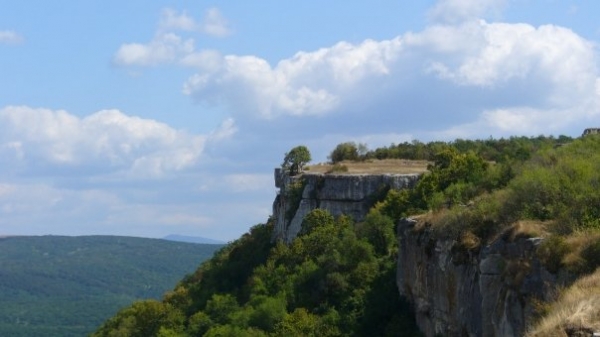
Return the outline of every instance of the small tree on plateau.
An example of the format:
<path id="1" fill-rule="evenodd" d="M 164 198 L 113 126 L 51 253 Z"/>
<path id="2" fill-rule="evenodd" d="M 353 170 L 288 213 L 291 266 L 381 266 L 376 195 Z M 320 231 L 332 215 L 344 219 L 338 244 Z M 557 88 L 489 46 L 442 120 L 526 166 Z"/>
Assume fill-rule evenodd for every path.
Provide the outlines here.
<path id="1" fill-rule="evenodd" d="M 296 175 L 302 172 L 303 166 L 307 163 L 311 161 L 311 156 L 310 152 L 306 146 L 301 145 L 295 147 L 285 154 L 284 163 L 283 161 L 282 167 L 284 170 L 288 170 L 290 173 L 290 175 Z"/>

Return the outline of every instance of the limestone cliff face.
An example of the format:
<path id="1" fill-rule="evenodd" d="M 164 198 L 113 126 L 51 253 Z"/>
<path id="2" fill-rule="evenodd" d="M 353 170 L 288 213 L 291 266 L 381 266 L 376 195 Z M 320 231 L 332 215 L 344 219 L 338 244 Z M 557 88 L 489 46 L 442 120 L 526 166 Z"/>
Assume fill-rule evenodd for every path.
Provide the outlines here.
<path id="1" fill-rule="evenodd" d="M 472 251 L 462 247 L 454 240 L 434 238 L 431 231 L 427 229 L 414 230 L 415 221 L 408 219 L 399 222 L 398 231 L 400 247 L 397 274 L 397 282 L 400 293 L 408 298 L 414 307 L 419 327 L 426 336 L 522 336 L 531 322 L 534 308 L 535 299 L 548 299 L 556 282 L 555 277 L 545 269 L 535 255 L 535 249 L 542 239 L 536 238 L 511 240 L 501 237 L 489 245 Z"/>
<path id="2" fill-rule="evenodd" d="M 467 249 L 455 240 L 439 238 L 428 228 L 415 230 L 416 221 L 407 219 L 398 224 L 399 251 L 397 274 L 397 283 L 400 295 L 406 297 L 413 305 L 419 327 L 426 336 L 466 336 L 470 337 L 523 336 L 533 318 L 536 300 L 550 300 L 557 283 L 556 277 L 545 269 L 535 253 L 541 238 L 522 238 L 510 240 L 508 235 L 500 236 L 491 244 L 474 249 Z M 275 238 L 290 243 L 300 230 L 303 218 L 315 208 L 326 209 L 335 216 L 343 214 L 350 216 L 356 221 L 362 221 L 373 203 L 389 189 L 413 188 L 420 175 L 363 174 L 365 175 L 307 173 L 291 177 L 276 169 L 275 184 L 280 189 L 273 205 L 273 215 L 275 219 Z"/>
<path id="3" fill-rule="evenodd" d="M 273 205 L 273 215 L 276 221 L 274 234 L 276 238 L 288 242 L 292 241 L 300 230 L 302 221 L 306 214 L 317 208 L 328 210 L 332 215 L 336 216 L 344 214 L 351 217 L 356 221 L 362 221 L 375 200 L 389 189 L 397 189 L 412 188 L 419 178 L 419 174 L 329 174 L 307 173 L 296 176 L 290 176 L 284 173 L 279 169 L 275 169 L 275 185 L 280 189 Z"/>

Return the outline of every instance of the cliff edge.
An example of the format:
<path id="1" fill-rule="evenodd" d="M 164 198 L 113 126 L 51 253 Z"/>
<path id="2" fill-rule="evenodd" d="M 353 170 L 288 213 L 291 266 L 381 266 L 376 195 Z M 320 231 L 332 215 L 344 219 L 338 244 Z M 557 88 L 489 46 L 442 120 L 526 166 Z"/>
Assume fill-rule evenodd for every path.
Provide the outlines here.
<path id="1" fill-rule="evenodd" d="M 534 252 L 542 238 L 522 238 L 510 239 L 509 235 L 502 235 L 486 246 L 467 247 L 456 240 L 436 238 L 430 229 L 426 228 L 415 229 L 416 220 L 406 219 L 400 221 L 398 226 L 399 250 L 397 273 L 397 283 L 400 294 L 406 297 L 413 305 L 418 326 L 426 336 L 523 336 L 535 317 L 535 305 L 541 300 L 549 300 L 557 281 L 555 276 L 547 271 Z"/>
<path id="2" fill-rule="evenodd" d="M 379 198 L 385 196 L 388 190 L 410 188 L 414 187 L 420 175 L 416 174 L 346 174 L 304 173 L 300 175 L 292 176 L 280 169 L 275 169 L 275 186 L 280 188 L 273 204 L 273 216 L 275 220 L 274 238 L 290 243 L 300 231 L 303 218 L 311 211 L 318 208 L 328 210 L 333 216 L 346 215 L 357 221 L 362 221 L 370 209 Z"/>

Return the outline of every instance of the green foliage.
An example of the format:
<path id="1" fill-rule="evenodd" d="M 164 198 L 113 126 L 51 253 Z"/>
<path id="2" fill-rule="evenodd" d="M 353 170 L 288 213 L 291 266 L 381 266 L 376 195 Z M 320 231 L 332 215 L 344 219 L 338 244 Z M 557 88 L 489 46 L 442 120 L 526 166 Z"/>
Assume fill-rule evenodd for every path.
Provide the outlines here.
<path id="1" fill-rule="evenodd" d="M 336 219 L 324 210 L 317 209 L 305 216 L 302 233 L 290 244 L 270 245 L 269 225 L 254 226 L 251 231 L 216 254 L 214 258 L 201 266 L 196 273 L 183 280 L 175 290 L 166 295 L 163 302 L 140 302 L 122 311 L 102 326 L 96 336 L 136 336 L 143 333 L 149 336 L 348 336 L 371 330 L 367 335 L 414 335 L 416 331 L 413 318 L 405 307 L 399 306 L 393 276 L 394 260 L 389 256 L 395 241 L 391 233 L 393 225 L 388 217 L 375 213 L 360 227 L 355 228 L 349 218 L 343 216 Z M 376 305 L 391 310 L 390 313 L 367 306 Z M 244 269 L 241 274 L 231 269 L 235 267 Z M 384 248 L 372 246 L 383 242 Z"/>
<path id="2" fill-rule="evenodd" d="M 287 153 L 285 155 L 284 160 L 282 164 L 282 169 L 289 171 L 291 176 L 301 173 L 303 169 L 303 166 L 312 160 L 310 152 L 306 146 L 301 145 L 293 148 Z"/>
<path id="3" fill-rule="evenodd" d="M 218 294 L 214 294 L 209 301 L 208 301 L 204 310 L 209 316 L 211 320 L 218 324 L 224 324 L 229 323 L 231 315 L 239 309 L 239 305 L 235 297 L 230 294 L 226 294 L 222 295 Z"/>
<path id="4" fill-rule="evenodd" d="M 568 233 L 578 229 L 600 229 L 600 211 L 597 206 L 600 202 L 600 137 L 589 136 L 575 141 L 568 145 L 555 149 L 543 151 L 536 155 L 532 159 L 507 186 L 510 196 L 510 202 L 505 205 L 504 212 L 515 218 L 546 220 L 554 219 L 562 225 L 558 229 L 563 233 Z"/>
<path id="5" fill-rule="evenodd" d="M 246 283 L 255 268 L 265 262 L 271 248 L 272 224 L 260 224 L 252 227 L 249 233 L 244 234 L 241 238 L 231 243 L 216 253 L 214 257 L 202 265 L 193 274 L 189 275 L 181 281 L 180 286 L 188 292 L 192 300 L 183 310 L 189 315 L 205 308 L 209 299 L 215 294 L 231 293 L 240 301 L 246 301 L 249 295 Z M 167 297 L 166 301 L 173 302 L 177 299 L 173 297 Z"/>
<path id="6" fill-rule="evenodd" d="M 423 143 L 417 140 L 401 143 L 396 145 L 392 144 L 388 147 L 379 148 L 365 153 L 361 158 L 366 159 L 386 159 L 395 158 L 417 160 L 424 160 L 433 161 L 436 154 L 446 148 L 451 147 L 455 149 L 460 153 L 464 153 L 471 152 L 476 153 L 487 161 L 492 161 L 497 163 L 512 162 L 523 162 L 531 158 L 534 153 L 544 149 L 548 149 L 566 144 L 572 141 L 572 138 L 565 136 L 561 136 L 557 138 L 551 137 L 540 136 L 536 137 L 512 137 L 505 139 L 470 140 L 458 139 L 452 142 L 442 142 L 436 141 L 427 143 Z"/>
<path id="7" fill-rule="evenodd" d="M 162 329 L 163 334 L 171 334 L 181 332 L 177 329 L 182 329 L 185 318 L 183 314 L 168 303 L 164 303 L 153 300 L 143 301 L 135 302 L 132 306 L 122 310 L 117 315 L 106 322 L 103 325 L 97 332 L 91 336 L 96 337 L 109 336 L 138 337 L 157 336 Z"/>
<path id="8" fill-rule="evenodd" d="M 390 256 L 396 252 L 396 242 L 397 240 L 394 231 L 394 222 L 390 217 L 382 214 L 377 210 L 373 209 L 368 214 L 363 222 L 357 225 L 356 233 L 359 238 L 367 240 L 374 248 L 375 252 L 378 256 Z"/>
<path id="9" fill-rule="evenodd" d="M 376 208 L 383 214 L 396 221 L 412 213 L 421 212 L 427 210 L 437 210 L 459 204 L 465 204 L 486 190 L 486 187 L 497 186 L 497 183 L 490 183 L 488 179 L 487 170 L 490 165 L 474 152 L 459 153 L 455 148 L 439 145 L 440 151 L 434 157 L 434 163 L 428 167 L 429 172 L 421 176 L 414 189 L 390 190 L 382 202 L 376 204 Z"/>
<path id="10" fill-rule="evenodd" d="M 346 142 L 344 143 L 338 144 L 328 157 L 331 161 L 331 162 L 335 164 L 345 160 L 349 160 L 354 161 L 359 159 L 359 153 L 357 144 L 353 142 Z"/>
<path id="11" fill-rule="evenodd" d="M 328 211 L 321 209 L 315 209 L 305 216 L 302 223 L 301 229 L 298 236 L 302 236 L 308 234 L 312 232 L 316 229 L 321 227 L 322 228 L 334 226 L 335 222 L 334 218 Z"/>
<path id="12" fill-rule="evenodd" d="M 108 236 L 89 236 L 77 237 L 44 236 L 40 237 L 11 237 L 0 239 L 0 295 L 0 336 L 82 336 L 90 333 L 120 308 L 142 298 L 160 298 L 164 292 L 173 287 L 179 279 L 196 268 L 198 263 L 209 258 L 221 245 L 193 244 L 154 239 Z"/>
<path id="13" fill-rule="evenodd" d="M 327 171 L 327 173 L 333 173 L 348 172 L 348 167 L 345 165 L 339 163 L 335 163 L 332 167 L 332 168 Z"/>
<path id="14" fill-rule="evenodd" d="M 397 221 L 402 218 L 406 216 L 409 211 L 410 211 L 412 206 L 411 199 L 413 192 L 406 190 L 389 190 L 382 202 L 376 204 L 375 208 L 381 212 L 384 215 L 390 218 L 394 221 Z"/>
<path id="15" fill-rule="evenodd" d="M 336 336 L 340 334 L 336 331 L 332 332 L 328 327 L 324 325 L 320 317 L 309 312 L 304 308 L 297 308 L 291 314 L 286 314 L 282 321 L 278 323 L 275 329 L 275 336 L 282 336 L 299 337 L 308 336 Z"/>
<path id="16" fill-rule="evenodd" d="M 540 259 L 544 265 L 550 272 L 555 273 L 563 266 L 563 259 L 571 250 L 570 246 L 566 243 L 564 238 L 557 235 L 555 235 L 550 237 L 545 240 L 538 246 L 537 250 L 537 254 Z"/>

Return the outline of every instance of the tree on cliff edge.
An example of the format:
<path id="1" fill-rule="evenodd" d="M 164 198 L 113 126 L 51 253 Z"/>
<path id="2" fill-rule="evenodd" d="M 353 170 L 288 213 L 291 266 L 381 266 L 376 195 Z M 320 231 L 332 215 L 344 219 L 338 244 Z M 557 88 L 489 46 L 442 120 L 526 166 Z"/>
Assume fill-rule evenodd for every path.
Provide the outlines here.
<path id="1" fill-rule="evenodd" d="M 284 163 L 283 161 L 282 167 L 284 170 L 288 170 L 290 173 L 290 175 L 295 175 L 301 173 L 304 165 L 311 161 L 311 156 L 310 152 L 306 146 L 301 145 L 295 147 L 285 154 Z"/>

